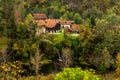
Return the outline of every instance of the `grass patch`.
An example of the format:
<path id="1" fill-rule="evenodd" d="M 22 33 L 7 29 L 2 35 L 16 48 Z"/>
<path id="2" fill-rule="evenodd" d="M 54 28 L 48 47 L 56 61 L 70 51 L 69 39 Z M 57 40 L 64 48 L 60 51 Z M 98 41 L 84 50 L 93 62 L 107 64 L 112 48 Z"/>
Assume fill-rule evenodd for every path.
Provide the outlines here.
<path id="1" fill-rule="evenodd" d="M 62 33 L 56 33 L 52 34 L 48 34 L 50 40 L 55 43 L 62 41 L 64 38 L 64 34 Z"/>

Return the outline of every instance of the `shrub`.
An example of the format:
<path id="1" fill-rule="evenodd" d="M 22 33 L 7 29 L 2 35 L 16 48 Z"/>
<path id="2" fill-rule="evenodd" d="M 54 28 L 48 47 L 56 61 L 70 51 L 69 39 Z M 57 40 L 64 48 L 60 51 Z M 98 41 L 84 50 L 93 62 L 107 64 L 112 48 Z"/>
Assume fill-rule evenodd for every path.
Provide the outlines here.
<path id="1" fill-rule="evenodd" d="M 54 74 L 50 74 L 45 76 L 40 76 L 40 79 L 43 80 L 54 80 L 54 76 L 55 78 Z"/>
<path id="2" fill-rule="evenodd" d="M 118 53 L 116 57 L 116 66 L 117 64 L 116 72 L 119 76 L 120 72 L 120 53 Z"/>
<path id="3" fill-rule="evenodd" d="M 100 80 L 100 79 L 97 75 L 93 74 L 95 73 L 94 70 L 89 70 L 91 71 L 87 70 L 83 70 L 80 68 L 63 68 L 65 69 L 61 72 L 57 74 L 56 75 L 55 80 Z"/>
<path id="4" fill-rule="evenodd" d="M 3 74 L 11 76 L 16 77 L 20 76 L 24 71 L 22 67 L 22 62 L 18 61 L 11 63 L 10 62 L 1 66 L 0 65 L 0 70 L 1 70 Z M 1 77 L 1 76 L 0 75 L 0 77 Z"/>
<path id="5" fill-rule="evenodd" d="M 39 77 L 34 76 L 30 76 L 28 77 L 23 77 L 17 80 L 37 80 L 35 79 Z"/>
<path id="6" fill-rule="evenodd" d="M 54 80 L 54 74 L 48 74 L 50 75 L 45 75 L 47 76 L 43 75 L 31 76 L 26 77 L 22 77 L 17 80 Z"/>
<path id="7" fill-rule="evenodd" d="M 112 67 L 114 68 L 113 65 L 115 64 L 114 60 L 112 56 L 108 50 L 108 48 L 106 47 L 103 49 L 102 50 L 100 53 L 96 54 L 94 59 L 93 62 L 92 62 L 95 67 L 102 73 L 106 73 L 108 70 L 109 69 Z"/>

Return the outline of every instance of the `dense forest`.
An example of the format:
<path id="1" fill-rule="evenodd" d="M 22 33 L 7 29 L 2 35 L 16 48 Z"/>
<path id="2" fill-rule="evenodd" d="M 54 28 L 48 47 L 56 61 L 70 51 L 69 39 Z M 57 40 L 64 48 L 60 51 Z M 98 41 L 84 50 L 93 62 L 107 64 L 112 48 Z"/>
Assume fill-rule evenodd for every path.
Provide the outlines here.
<path id="1" fill-rule="evenodd" d="M 120 0 L 0 0 L 0 80 L 119 80 L 120 78 Z M 48 18 L 53 19 L 65 20 L 69 20 L 74 21 L 75 24 L 79 25 L 79 29 L 82 30 L 77 36 L 72 36 L 72 33 L 66 30 L 57 34 L 42 33 L 38 36 L 36 36 L 36 28 L 38 27 L 33 21 L 34 19 L 33 14 L 38 13 L 46 14 Z"/>

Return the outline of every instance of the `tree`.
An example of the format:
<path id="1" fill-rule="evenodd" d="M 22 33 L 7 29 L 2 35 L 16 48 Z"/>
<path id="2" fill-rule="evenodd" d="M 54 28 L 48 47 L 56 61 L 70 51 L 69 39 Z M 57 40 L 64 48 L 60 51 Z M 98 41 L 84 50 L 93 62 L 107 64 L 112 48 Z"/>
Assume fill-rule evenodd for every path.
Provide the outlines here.
<path id="1" fill-rule="evenodd" d="M 104 33 L 102 32 L 106 32 L 107 29 L 109 29 L 108 26 L 108 21 L 107 21 L 104 19 L 96 19 L 96 23 L 95 30 L 96 28 L 95 33 L 97 35 L 102 37 L 99 38 L 103 38 Z"/>
<path id="2" fill-rule="evenodd" d="M 106 47 L 102 50 L 101 54 L 100 51 L 96 56 L 96 57 L 93 61 L 94 66 L 96 66 L 99 71 L 103 73 L 105 73 L 107 70 L 108 69 L 113 65 L 115 64 L 114 61 L 114 60 Z"/>
<path id="3" fill-rule="evenodd" d="M 54 9 L 52 12 L 52 14 L 53 18 L 58 19 L 60 16 L 59 10 L 58 9 Z"/>
<path id="4" fill-rule="evenodd" d="M 62 59 L 62 64 L 63 62 L 62 66 L 65 67 L 70 67 L 72 65 L 73 61 L 72 57 L 73 59 L 72 55 L 73 57 L 72 52 L 69 48 L 63 48 L 62 51 L 62 57 L 61 55 Z"/>
<path id="5" fill-rule="evenodd" d="M 73 20 L 74 14 L 74 12 L 66 11 L 60 18 L 60 19 L 65 20 Z"/>
<path id="6" fill-rule="evenodd" d="M 78 24 L 82 23 L 82 19 L 80 15 L 77 13 L 74 15 L 74 23 Z"/>
<path id="7" fill-rule="evenodd" d="M 63 14 L 60 18 L 60 19 L 65 20 L 69 20 L 68 16 L 69 12 L 67 12 Z"/>
<path id="8" fill-rule="evenodd" d="M 30 62 L 33 66 L 33 71 L 34 69 L 37 76 L 38 74 L 38 73 L 40 69 L 41 66 L 42 68 L 42 65 L 50 63 L 51 61 L 44 58 L 43 57 L 43 53 L 42 55 L 37 47 L 37 50 L 34 56 L 31 56 L 30 61 Z"/>
<path id="9" fill-rule="evenodd" d="M 97 18 L 101 18 L 103 13 L 102 14 L 102 10 L 101 12 L 97 7 L 91 7 L 93 8 L 83 11 L 82 15 L 83 17 L 84 18 L 89 20 L 89 24 L 91 24 L 88 26 L 92 27 L 95 27 L 96 24 L 95 21 Z"/>
<path id="10" fill-rule="evenodd" d="M 106 19 L 109 23 L 111 25 L 109 26 L 114 25 L 118 24 L 119 20 L 119 16 L 118 16 L 114 13 L 108 13 L 107 17 L 106 15 Z"/>
<path id="11" fill-rule="evenodd" d="M 29 28 L 30 23 L 32 22 L 34 18 L 33 18 L 32 14 L 29 13 L 29 15 L 28 13 L 25 19 L 25 23 Z"/>
<path id="12" fill-rule="evenodd" d="M 38 75 L 38 72 L 41 65 L 39 64 L 41 64 L 43 60 L 42 59 L 43 55 L 41 54 L 40 53 L 38 49 L 37 50 L 37 51 L 35 55 L 33 56 L 35 57 L 31 57 L 30 62 L 33 66 L 34 71 L 35 69 L 36 75 Z"/>
<path id="13" fill-rule="evenodd" d="M 5 49 L 0 50 L 0 55 L 1 53 L 0 57 L 0 61 L 1 65 L 7 64 L 5 63 L 10 59 L 10 55 L 8 55 L 5 47 L 3 48 Z"/>
<path id="14" fill-rule="evenodd" d="M 15 7 L 15 1 L 14 0 L 8 1 L 8 0 L 1 1 L 1 5 L 0 6 L 1 6 L 1 9 L 2 11 L 0 13 L 2 15 L 2 21 L 1 22 L 2 24 L 1 25 L 2 25 L 1 28 L 3 28 L 3 32 L 5 31 L 6 35 L 5 35 L 7 37 L 9 36 L 10 37 L 12 33 L 12 37 L 15 29 L 15 20 L 14 20 L 14 7 Z M 12 32 L 11 32 L 11 29 L 12 29 Z M 9 5 L 11 5 L 10 7 Z M 2 27 L 2 26 L 4 26 Z M 12 26 L 12 27 L 11 27 Z"/>
<path id="15" fill-rule="evenodd" d="M 106 13 L 107 9 L 111 7 L 110 5 L 110 1 L 112 0 L 99 0 L 101 1 L 97 0 L 96 3 L 98 5 L 96 5 L 99 9 L 105 13 Z"/>
<path id="16" fill-rule="evenodd" d="M 4 1 L 0 0 L 0 22 L 2 20 L 2 16 L 3 6 L 3 2 Z"/>

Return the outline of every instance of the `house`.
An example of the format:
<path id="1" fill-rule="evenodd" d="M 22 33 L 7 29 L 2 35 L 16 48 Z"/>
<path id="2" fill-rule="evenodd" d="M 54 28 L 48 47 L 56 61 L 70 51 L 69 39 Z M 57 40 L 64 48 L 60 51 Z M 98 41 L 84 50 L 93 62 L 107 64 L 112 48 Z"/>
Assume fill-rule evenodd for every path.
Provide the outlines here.
<path id="1" fill-rule="evenodd" d="M 58 20 L 52 19 L 48 19 L 46 20 L 45 21 L 45 27 L 47 32 L 58 32 L 56 31 L 60 30 L 61 25 L 60 24 Z"/>
<path id="2" fill-rule="evenodd" d="M 77 24 L 72 24 L 71 27 L 64 27 L 64 32 L 75 33 L 80 33 L 84 31 L 80 26 L 82 26 Z"/>
<path id="3" fill-rule="evenodd" d="M 43 20 L 38 20 L 33 22 L 37 24 L 36 33 L 36 35 L 40 35 L 41 33 L 45 33 L 46 29 L 45 31 L 45 21 Z"/>
<path id="4" fill-rule="evenodd" d="M 62 32 L 70 32 L 71 28 L 70 28 L 74 21 L 69 21 L 61 20 L 58 22 L 60 22 L 62 30 Z"/>
<path id="5" fill-rule="evenodd" d="M 47 18 L 46 14 L 42 14 L 36 13 L 37 14 L 33 14 L 34 20 L 43 20 L 47 19 Z"/>
<path id="6" fill-rule="evenodd" d="M 36 35 L 38 35 L 42 33 L 49 32 L 58 32 L 56 31 L 60 30 L 61 25 L 60 24 L 58 20 L 52 19 L 48 19 L 44 20 L 33 20 L 33 22 L 37 24 L 36 33 Z"/>
<path id="7" fill-rule="evenodd" d="M 71 26 L 74 22 L 75 21 L 62 21 L 61 19 L 60 23 L 62 28 L 66 28 L 66 27 L 70 28 Z"/>
<path id="8" fill-rule="evenodd" d="M 82 30 L 84 29 L 80 28 L 80 25 L 76 24 L 72 24 L 71 28 L 71 32 L 79 33 L 84 31 Z"/>

